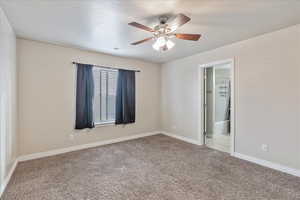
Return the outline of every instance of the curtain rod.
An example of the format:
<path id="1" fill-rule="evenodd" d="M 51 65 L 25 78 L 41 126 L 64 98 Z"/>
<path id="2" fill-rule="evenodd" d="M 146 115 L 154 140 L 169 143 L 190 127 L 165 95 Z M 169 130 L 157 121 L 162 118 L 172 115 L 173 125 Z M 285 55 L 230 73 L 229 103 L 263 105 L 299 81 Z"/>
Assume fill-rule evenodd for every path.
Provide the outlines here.
<path id="1" fill-rule="evenodd" d="M 87 65 L 92 65 L 96 67 L 99 67 L 109 69 L 113 69 L 116 70 L 121 69 L 123 68 L 118 68 L 110 67 L 102 66 L 91 64 L 86 64 Z M 86 63 L 71 62 L 73 63 L 71 64 L 84 64 Z M 139 70 L 130 70 L 128 71 L 141 72 L 140 70 Z M 129 69 L 122 69 L 124 70 L 128 70 Z"/>

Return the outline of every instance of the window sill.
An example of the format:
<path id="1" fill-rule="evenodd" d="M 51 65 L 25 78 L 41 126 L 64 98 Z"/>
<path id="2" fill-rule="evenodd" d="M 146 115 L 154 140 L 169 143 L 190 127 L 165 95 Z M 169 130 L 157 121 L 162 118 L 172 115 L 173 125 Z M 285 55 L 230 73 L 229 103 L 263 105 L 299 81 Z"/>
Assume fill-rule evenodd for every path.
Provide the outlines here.
<path id="1" fill-rule="evenodd" d="M 100 127 L 108 126 L 112 126 L 116 124 L 115 123 L 114 121 L 110 121 L 106 122 L 100 123 L 95 123 L 95 128 Z"/>

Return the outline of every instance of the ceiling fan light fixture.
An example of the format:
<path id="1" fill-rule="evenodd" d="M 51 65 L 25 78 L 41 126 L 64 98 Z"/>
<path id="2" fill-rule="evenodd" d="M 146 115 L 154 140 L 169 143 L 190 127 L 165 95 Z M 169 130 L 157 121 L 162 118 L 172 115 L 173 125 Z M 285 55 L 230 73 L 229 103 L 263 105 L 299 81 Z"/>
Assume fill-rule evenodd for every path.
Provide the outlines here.
<path id="1" fill-rule="evenodd" d="M 166 38 L 164 37 L 158 37 L 152 46 L 155 50 L 160 51 L 160 48 L 166 45 Z"/>
<path id="2" fill-rule="evenodd" d="M 192 19 L 185 15 L 181 13 L 176 16 L 176 18 L 169 22 L 168 21 L 168 17 L 165 16 L 159 17 L 160 23 L 153 28 L 151 28 L 136 22 L 133 22 L 129 23 L 129 25 L 142 30 L 152 33 L 152 37 L 149 37 L 139 41 L 130 44 L 133 45 L 138 45 L 145 42 L 149 41 L 153 39 L 155 40 L 154 44 L 152 46 L 154 50 L 162 52 L 172 49 L 175 45 L 175 43 L 169 39 L 174 37 L 178 39 L 185 40 L 194 41 L 198 41 L 201 36 L 201 34 L 193 34 L 179 33 L 175 33 L 176 30 L 180 27 L 189 22 Z"/>
<path id="3" fill-rule="evenodd" d="M 167 45 L 168 49 L 172 49 L 175 45 L 175 43 L 170 40 L 167 40 L 166 47 Z"/>
<path id="4" fill-rule="evenodd" d="M 175 46 L 175 43 L 170 40 L 166 37 L 158 37 L 152 46 L 154 50 L 155 49 L 157 51 L 165 51 L 169 50 Z"/>

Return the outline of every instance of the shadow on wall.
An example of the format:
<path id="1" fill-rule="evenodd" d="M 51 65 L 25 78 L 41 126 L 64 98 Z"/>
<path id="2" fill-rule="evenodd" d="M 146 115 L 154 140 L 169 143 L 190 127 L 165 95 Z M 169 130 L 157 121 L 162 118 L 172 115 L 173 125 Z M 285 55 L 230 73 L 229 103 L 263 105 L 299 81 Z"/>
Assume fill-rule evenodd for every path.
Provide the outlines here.
<path id="1" fill-rule="evenodd" d="M 0 186 L 2 186 L 3 181 L 4 183 L 5 170 L 6 164 L 5 166 L 6 154 L 6 146 L 4 141 L 6 140 L 5 136 L 6 130 L 6 123 L 7 123 L 5 119 L 6 114 L 6 110 L 5 101 L 6 100 L 5 95 L 3 92 L 0 97 Z"/>

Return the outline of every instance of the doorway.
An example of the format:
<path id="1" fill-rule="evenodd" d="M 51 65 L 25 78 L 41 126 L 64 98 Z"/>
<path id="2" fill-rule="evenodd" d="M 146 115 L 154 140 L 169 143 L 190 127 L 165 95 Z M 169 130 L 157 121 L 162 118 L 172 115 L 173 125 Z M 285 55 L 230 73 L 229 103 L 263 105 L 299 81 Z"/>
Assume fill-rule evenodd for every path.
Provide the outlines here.
<path id="1" fill-rule="evenodd" d="M 203 131 L 202 130 L 204 144 L 208 147 L 221 151 L 233 154 L 234 150 L 234 100 L 233 95 L 234 87 L 233 60 L 225 60 L 227 61 L 218 62 L 202 65 L 203 89 L 203 106 L 202 110 L 204 111 L 202 123 Z"/>

